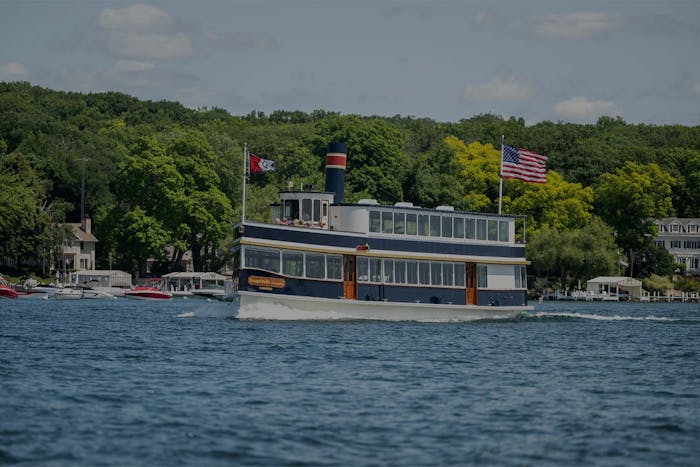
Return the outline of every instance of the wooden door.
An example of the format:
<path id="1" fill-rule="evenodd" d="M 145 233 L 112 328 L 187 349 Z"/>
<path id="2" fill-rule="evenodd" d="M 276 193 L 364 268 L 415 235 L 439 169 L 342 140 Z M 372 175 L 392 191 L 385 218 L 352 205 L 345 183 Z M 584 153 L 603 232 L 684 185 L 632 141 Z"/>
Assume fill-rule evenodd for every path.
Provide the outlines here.
<path id="1" fill-rule="evenodd" d="M 343 269 L 344 279 L 344 299 L 357 299 L 357 290 L 356 267 L 356 257 L 353 255 L 344 255 L 344 265 Z"/>
<path id="2" fill-rule="evenodd" d="M 476 263 L 466 263 L 466 282 L 466 304 L 477 304 L 476 295 Z"/>

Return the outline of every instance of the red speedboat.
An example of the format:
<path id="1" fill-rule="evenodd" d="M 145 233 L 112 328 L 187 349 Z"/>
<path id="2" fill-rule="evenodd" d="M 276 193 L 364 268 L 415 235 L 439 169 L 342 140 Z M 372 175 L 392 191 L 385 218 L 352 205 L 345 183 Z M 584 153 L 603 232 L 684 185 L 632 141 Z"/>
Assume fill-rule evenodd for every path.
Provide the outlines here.
<path id="1" fill-rule="evenodd" d="M 0 298 L 8 298 L 15 299 L 19 297 L 19 293 L 13 288 L 11 286 L 1 275 L 0 278 Z"/>
<path id="2" fill-rule="evenodd" d="M 145 286 L 137 286 L 124 292 L 124 296 L 128 298 L 139 299 L 163 300 L 167 300 L 172 299 L 172 293 L 163 291 L 155 287 Z"/>

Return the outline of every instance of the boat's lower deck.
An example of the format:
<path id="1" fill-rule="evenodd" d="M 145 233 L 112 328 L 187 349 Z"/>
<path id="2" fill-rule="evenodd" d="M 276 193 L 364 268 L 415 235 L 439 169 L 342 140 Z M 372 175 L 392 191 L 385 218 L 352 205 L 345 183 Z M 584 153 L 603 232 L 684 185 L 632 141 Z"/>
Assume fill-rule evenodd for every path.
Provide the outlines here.
<path id="1" fill-rule="evenodd" d="M 527 303 L 526 290 L 490 290 L 476 289 L 471 296 L 466 288 L 454 288 L 442 287 L 398 285 L 354 282 L 349 296 L 347 282 L 285 277 L 265 271 L 244 269 L 239 273 L 239 290 L 245 291 L 304 297 L 313 297 L 330 299 L 353 298 L 358 301 L 401 303 L 492 306 L 523 306 Z"/>

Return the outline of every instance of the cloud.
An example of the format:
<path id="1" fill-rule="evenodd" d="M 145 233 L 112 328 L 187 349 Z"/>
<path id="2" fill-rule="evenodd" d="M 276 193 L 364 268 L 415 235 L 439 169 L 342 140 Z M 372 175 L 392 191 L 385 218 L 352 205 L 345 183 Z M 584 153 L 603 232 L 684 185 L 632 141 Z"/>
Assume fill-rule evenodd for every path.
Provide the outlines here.
<path id="1" fill-rule="evenodd" d="M 98 17 L 98 24 L 103 28 L 107 30 L 142 33 L 156 32 L 163 33 L 167 33 L 172 30 L 175 22 L 171 16 L 166 12 L 156 7 L 142 4 L 136 4 L 120 9 L 105 9 L 101 11 Z"/>
<path id="2" fill-rule="evenodd" d="M 593 39 L 620 33 L 667 36 L 686 35 L 695 37 L 700 36 L 700 27 L 660 14 L 613 14 L 598 12 L 577 12 L 565 14 L 532 14 L 524 18 L 488 10 L 483 10 L 476 13 L 472 18 L 471 22 L 475 27 L 488 32 L 507 33 L 516 38 L 531 37 L 542 39 L 559 39 L 570 40 Z"/>
<path id="3" fill-rule="evenodd" d="M 101 28 L 106 45 L 109 51 L 118 56 L 137 59 L 141 58 L 152 59 L 172 59 L 192 57 L 196 53 L 188 35 L 178 30 L 177 21 L 166 12 L 156 7 L 140 4 L 136 4 L 120 9 L 103 9 L 98 16 L 98 24 Z"/>
<path id="4" fill-rule="evenodd" d="M 694 95 L 699 96 L 700 96 L 700 81 L 697 81 L 692 84 L 692 91 Z"/>
<path id="5" fill-rule="evenodd" d="M 534 94 L 534 89 L 530 86 L 512 77 L 504 79 L 498 76 L 487 82 L 467 85 L 465 89 L 464 100 L 467 102 L 484 102 L 505 101 L 522 100 L 527 99 Z"/>
<path id="6" fill-rule="evenodd" d="M 197 26 L 173 17 L 162 9 L 150 5 L 137 4 L 116 9 L 108 8 L 104 9 L 99 13 L 97 20 L 104 44 L 110 53 L 119 57 L 136 60 L 172 60 L 200 56 L 214 50 L 245 50 L 262 51 L 275 50 L 280 47 L 276 38 L 268 33 L 260 31 L 245 31 L 218 33 L 211 31 L 204 32 Z"/>
<path id="7" fill-rule="evenodd" d="M 12 81 L 21 80 L 28 77 L 29 71 L 25 66 L 20 63 L 16 62 L 9 62 L 5 64 L 0 66 L 0 81 Z"/>
<path id="8" fill-rule="evenodd" d="M 603 115 L 610 116 L 616 116 L 621 114 L 615 103 L 611 101 L 601 100 L 590 100 L 582 96 L 578 96 L 570 99 L 558 102 L 555 107 L 555 113 L 561 117 L 576 120 L 581 120 L 589 118 L 596 118 Z"/>
<path id="9" fill-rule="evenodd" d="M 571 14 L 555 14 L 533 15 L 531 23 L 534 27 L 532 29 L 536 36 L 546 38 L 583 39 L 610 33 L 615 31 L 621 27 L 623 23 L 619 15 L 599 13 L 573 13 Z"/>

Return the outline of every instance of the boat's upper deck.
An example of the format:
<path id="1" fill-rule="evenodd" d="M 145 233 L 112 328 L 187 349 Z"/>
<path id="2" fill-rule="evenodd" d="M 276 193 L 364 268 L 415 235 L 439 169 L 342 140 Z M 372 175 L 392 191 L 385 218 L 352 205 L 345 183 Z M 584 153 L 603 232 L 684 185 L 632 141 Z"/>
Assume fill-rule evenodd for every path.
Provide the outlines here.
<path id="1" fill-rule="evenodd" d="M 325 192 L 297 192 L 280 192 L 280 203 L 273 204 L 273 220 L 274 224 L 361 234 L 368 237 L 379 238 L 422 240 L 462 243 L 480 243 L 504 245 L 524 244 L 524 217 L 520 216 L 477 213 L 456 211 L 450 206 L 441 206 L 431 209 L 414 206 L 410 203 L 397 203 L 393 205 L 381 205 L 375 200 L 361 200 L 357 203 L 333 204 L 333 193 Z M 523 220 L 522 225 L 516 223 L 516 219 Z"/>

